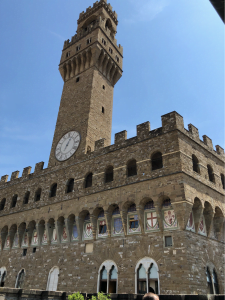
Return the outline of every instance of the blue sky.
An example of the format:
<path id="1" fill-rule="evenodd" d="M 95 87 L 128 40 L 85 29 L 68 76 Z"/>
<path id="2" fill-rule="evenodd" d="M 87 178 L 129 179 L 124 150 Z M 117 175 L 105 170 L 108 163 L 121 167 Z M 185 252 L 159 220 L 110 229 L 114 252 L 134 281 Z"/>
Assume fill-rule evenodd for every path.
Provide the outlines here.
<path id="1" fill-rule="evenodd" d="M 116 132 L 128 130 L 128 137 L 136 136 L 136 125 L 150 120 L 152 130 L 161 126 L 161 115 L 175 110 L 184 117 L 185 128 L 190 122 L 198 128 L 201 136 L 205 134 L 213 140 L 214 146 L 218 144 L 224 147 L 224 25 L 208 0 L 111 0 L 111 4 L 118 14 L 119 21 L 117 39 L 124 48 L 123 76 L 115 87 L 112 132 L 112 144 Z M 21 176 L 23 168 L 30 166 L 34 169 L 35 163 L 43 161 L 47 167 L 63 84 L 58 68 L 64 41 L 76 33 L 78 14 L 93 4 L 94 0 L 19 0 L 0 0 L 0 7 L 0 112 L 0 176 L 19 170 Z"/>

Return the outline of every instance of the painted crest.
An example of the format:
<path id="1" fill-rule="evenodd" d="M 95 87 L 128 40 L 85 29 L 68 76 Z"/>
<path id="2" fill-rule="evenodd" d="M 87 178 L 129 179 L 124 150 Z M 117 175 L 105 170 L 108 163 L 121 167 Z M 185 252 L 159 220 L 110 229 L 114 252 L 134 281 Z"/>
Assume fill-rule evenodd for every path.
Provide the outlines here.
<path id="1" fill-rule="evenodd" d="M 123 227 L 121 218 L 114 218 L 113 222 L 114 222 L 113 230 L 113 234 L 118 235 L 123 233 Z"/>
<path id="2" fill-rule="evenodd" d="M 9 249 L 10 247 L 10 236 L 7 236 L 4 247 L 4 249 Z"/>
<path id="3" fill-rule="evenodd" d="M 199 229 L 198 233 L 202 235 L 206 236 L 206 233 L 205 220 L 204 216 L 202 216 L 199 226 Z"/>
<path id="4" fill-rule="evenodd" d="M 22 244 L 23 247 L 27 247 L 28 245 L 28 234 L 26 233 L 24 233 Z"/>
<path id="5" fill-rule="evenodd" d="M 77 240 L 78 238 L 78 232 L 76 224 L 74 224 L 73 227 L 72 236 L 72 240 Z"/>
<path id="6" fill-rule="evenodd" d="M 57 242 L 57 235 L 56 228 L 53 229 L 52 240 L 51 239 L 52 243 Z"/>
<path id="7" fill-rule="evenodd" d="M 146 226 L 146 230 L 151 230 L 158 229 L 159 227 L 158 223 L 157 216 L 156 212 L 150 212 L 146 214 L 147 219 Z"/>
<path id="8" fill-rule="evenodd" d="M 47 244 L 47 233 L 45 229 L 43 235 L 42 240 L 42 244 Z"/>
<path id="9" fill-rule="evenodd" d="M 195 232 L 195 228 L 194 219 L 193 212 L 191 212 L 189 219 L 187 224 L 186 229 L 187 230 L 194 232 Z"/>
<path id="10" fill-rule="evenodd" d="M 66 242 L 68 239 L 67 233 L 66 226 L 63 227 L 62 237 L 62 241 Z"/>
<path id="11" fill-rule="evenodd" d="M 32 240 L 32 245 L 38 245 L 38 234 L 36 230 L 34 230 Z"/>
<path id="12" fill-rule="evenodd" d="M 177 221 L 175 213 L 173 209 L 169 209 L 171 210 L 165 210 L 164 213 L 164 227 L 165 229 L 170 228 L 176 228 L 177 226 Z"/>
<path id="13" fill-rule="evenodd" d="M 18 233 L 16 233 L 14 237 L 13 246 L 13 248 L 17 248 L 19 245 L 19 240 Z"/>
<path id="14" fill-rule="evenodd" d="M 90 223 L 85 223 L 84 226 L 84 238 L 85 238 L 89 239 L 93 237 L 92 228 L 92 223 L 88 222 Z"/>
<path id="15" fill-rule="evenodd" d="M 136 214 L 134 215 L 129 215 L 129 233 L 139 232 L 141 231 L 139 222 L 138 217 L 138 215 Z"/>

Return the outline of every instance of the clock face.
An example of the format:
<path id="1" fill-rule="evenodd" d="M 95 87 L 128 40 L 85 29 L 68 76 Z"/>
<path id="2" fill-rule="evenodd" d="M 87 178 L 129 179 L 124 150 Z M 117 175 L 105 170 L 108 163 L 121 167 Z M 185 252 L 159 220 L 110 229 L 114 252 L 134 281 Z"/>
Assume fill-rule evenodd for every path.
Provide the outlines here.
<path id="1" fill-rule="evenodd" d="M 80 134 L 76 131 L 70 131 L 62 137 L 56 147 L 55 152 L 55 156 L 58 161 L 64 161 L 71 157 L 76 151 L 80 143 Z"/>

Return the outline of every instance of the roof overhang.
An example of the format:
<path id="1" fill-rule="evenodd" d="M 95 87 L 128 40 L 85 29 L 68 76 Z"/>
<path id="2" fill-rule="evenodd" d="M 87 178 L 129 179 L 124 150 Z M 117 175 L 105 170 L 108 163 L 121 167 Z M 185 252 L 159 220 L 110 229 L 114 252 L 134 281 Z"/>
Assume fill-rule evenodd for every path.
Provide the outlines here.
<path id="1" fill-rule="evenodd" d="M 210 1 L 214 7 L 215 9 L 216 10 L 223 21 L 225 25 L 225 0 L 210 0 Z"/>

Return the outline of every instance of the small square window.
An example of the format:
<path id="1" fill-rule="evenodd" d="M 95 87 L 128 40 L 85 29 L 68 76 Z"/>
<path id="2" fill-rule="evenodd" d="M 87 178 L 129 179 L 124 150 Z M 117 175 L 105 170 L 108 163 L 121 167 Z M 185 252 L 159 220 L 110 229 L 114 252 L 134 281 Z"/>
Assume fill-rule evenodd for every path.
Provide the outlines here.
<path id="1" fill-rule="evenodd" d="M 115 56 L 117 62 L 119 62 L 119 58 L 116 54 L 116 58 Z"/>
<path id="2" fill-rule="evenodd" d="M 70 52 L 67 52 L 66 55 L 67 59 L 70 55 Z"/>
<path id="3" fill-rule="evenodd" d="M 102 41 L 103 45 L 106 45 L 106 41 L 102 38 Z"/>
<path id="4" fill-rule="evenodd" d="M 172 245 L 172 236 L 165 236 L 165 247 L 171 247 Z"/>
<path id="5" fill-rule="evenodd" d="M 102 113 L 104 113 L 104 107 L 102 107 Z"/>
<path id="6" fill-rule="evenodd" d="M 23 256 L 26 256 L 27 252 L 27 249 L 23 249 Z"/>
<path id="7" fill-rule="evenodd" d="M 79 51 L 81 49 L 81 45 L 79 45 L 76 47 L 76 51 Z"/>
<path id="8" fill-rule="evenodd" d="M 90 44 L 91 42 L 91 38 L 87 39 L 87 44 Z"/>
<path id="9" fill-rule="evenodd" d="M 103 84 L 103 88 L 105 91 L 105 86 Z"/>
<path id="10" fill-rule="evenodd" d="M 77 77 L 76 80 L 76 82 L 79 82 L 80 77 Z"/>
<path id="11" fill-rule="evenodd" d="M 37 247 L 33 248 L 33 253 L 36 253 L 36 248 Z"/>

